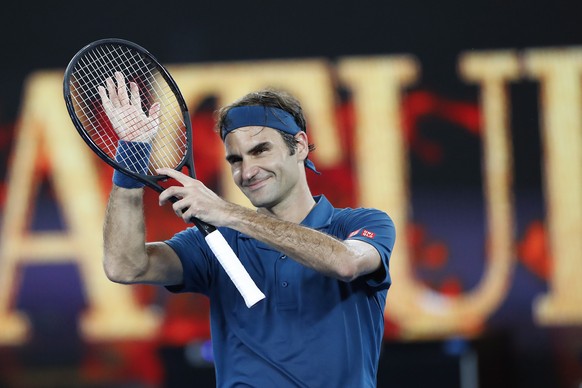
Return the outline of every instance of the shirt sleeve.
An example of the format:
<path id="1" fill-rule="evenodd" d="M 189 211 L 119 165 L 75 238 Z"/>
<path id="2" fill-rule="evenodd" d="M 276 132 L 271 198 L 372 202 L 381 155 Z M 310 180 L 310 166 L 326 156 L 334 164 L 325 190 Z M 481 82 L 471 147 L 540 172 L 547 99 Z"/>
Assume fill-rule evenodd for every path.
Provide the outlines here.
<path id="1" fill-rule="evenodd" d="M 379 252 L 384 270 L 385 276 L 382 278 L 371 278 L 366 281 L 369 286 L 380 289 L 388 289 L 391 284 L 391 279 L 389 271 L 389 263 L 395 242 L 396 237 L 394 224 L 391 218 L 385 213 L 376 209 L 361 208 L 353 211 L 348 218 L 346 226 L 348 232 L 347 239 L 357 240 L 365 242 L 373 246 Z"/>
<path id="2" fill-rule="evenodd" d="M 196 228 L 192 227 L 178 233 L 170 239 L 165 241 L 176 253 L 182 263 L 183 271 L 183 280 L 182 284 L 166 287 L 169 291 L 174 293 L 189 292 L 196 292 L 208 295 L 212 280 L 212 274 L 215 269 L 214 264 L 215 262 L 213 254 L 205 241 L 201 232 Z"/>

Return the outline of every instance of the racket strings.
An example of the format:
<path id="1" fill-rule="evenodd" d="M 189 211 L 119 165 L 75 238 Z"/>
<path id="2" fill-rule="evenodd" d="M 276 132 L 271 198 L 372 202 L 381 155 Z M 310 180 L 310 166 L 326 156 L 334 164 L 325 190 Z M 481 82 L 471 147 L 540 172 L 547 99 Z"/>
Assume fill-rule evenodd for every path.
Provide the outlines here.
<path id="1" fill-rule="evenodd" d="M 155 169 L 163 167 L 175 168 L 180 165 L 186 153 L 187 147 L 186 130 L 182 111 L 173 91 L 161 74 L 155 64 L 146 57 L 124 46 L 107 44 L 99 46 L 88 52 L 78 60 L 71 77 L 70 84 L 71 95 L 76 114 L 88 134 L 96 145 L 114 161 L 116 157 L 119 137 L 113 127 L 112 118 L 107 116 L 98 91 L 99 85 L 107 89 L 106 80 L 110 78 L 115 81 L 114 72 L 122 72 L 130 95 L 128 82 L 135 82 L 138 86 L 141 103 L 140 115 L 147 116 L 147 112 L 155 102 L 160 103 L 159 122 L 157 130 L 151 139 L 145 141 L 152 144 L 146 174 L 156 176 Z M 144 157 L 147 157 L 147 147 L 130 147 L 129 151 L 117 156 L 117 161 L 133 171 L 144 173 Z M 135 110 L 117 110 L 115 120 L 123 122 L 126 126 L 124 136 L 130 136 L 143 130 L 141 122 L 135 115 Z"/>

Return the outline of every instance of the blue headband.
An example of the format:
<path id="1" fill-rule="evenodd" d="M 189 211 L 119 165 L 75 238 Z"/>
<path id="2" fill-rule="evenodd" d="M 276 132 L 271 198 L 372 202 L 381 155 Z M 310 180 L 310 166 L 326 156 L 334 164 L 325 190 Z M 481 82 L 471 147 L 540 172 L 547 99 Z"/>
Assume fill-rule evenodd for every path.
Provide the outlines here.
<path id="1" fill-rule="evenodd" d="M 229 133 L 236 129 L 243 127 L 252 126 L 269 127 L 290 134 L 294 136 L 301 131 L 291 114 L 282 109 L 272 107 L 268 107 L 260 105 L 254 105 L 250 106 L 243 106 L 231 108 L 227 113 L 224 121 L 224 125 L 221 130 L 221 134 L 223 141 Z M 305 158 L 305 167 L 319 174 L 311 160 Z"/>

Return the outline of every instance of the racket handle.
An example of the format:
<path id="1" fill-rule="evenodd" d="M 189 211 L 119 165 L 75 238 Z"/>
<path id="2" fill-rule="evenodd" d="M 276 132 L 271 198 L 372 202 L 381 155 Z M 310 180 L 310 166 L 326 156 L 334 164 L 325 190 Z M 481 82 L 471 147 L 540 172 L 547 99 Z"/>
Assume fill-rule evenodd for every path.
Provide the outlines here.
<path id="1" fill-rule="evenodd" d="M 200 231 L 205 237 L 216 230 L 216 226 L 209 224 L 194 217 L 190 219 L 191 223 L 192 221 Z"/>
<path id="2" fill-rule="evenodd" d="M 265 298 L 265 296 L 256 285 L 238 258 L 222 235 L 217 229 L 205 236 L 205 240 L 232 281 L 242 296 L 248 309 L 261 300 Z"/>

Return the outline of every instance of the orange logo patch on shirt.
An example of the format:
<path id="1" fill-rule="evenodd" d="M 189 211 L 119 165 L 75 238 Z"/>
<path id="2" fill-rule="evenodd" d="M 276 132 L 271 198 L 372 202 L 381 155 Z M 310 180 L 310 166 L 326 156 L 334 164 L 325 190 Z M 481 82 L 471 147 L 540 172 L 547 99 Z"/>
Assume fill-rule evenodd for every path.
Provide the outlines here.
<path id="1" fill-rule="evenodd" d="M 364 237 L 372 239 L 375 237 L 375 233 L 367 230 L 365 229 L 359 229 L 355 231 L 354 231 L 349 234 L 347 238 L 349 238 L 353 237 L 357 235 L 360 235 Z"/>
<path id="2" fill-rule="evenodd" d="M 362 232 L 362 236 L 365 237 L 372 239 L 375 237 L 375 233 L 364 229 Z"/>

